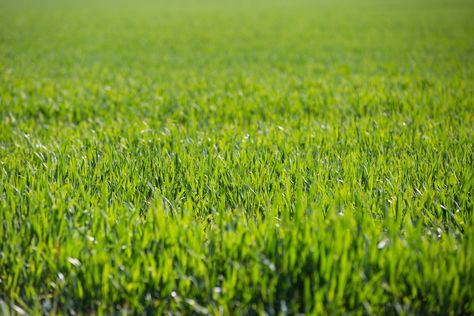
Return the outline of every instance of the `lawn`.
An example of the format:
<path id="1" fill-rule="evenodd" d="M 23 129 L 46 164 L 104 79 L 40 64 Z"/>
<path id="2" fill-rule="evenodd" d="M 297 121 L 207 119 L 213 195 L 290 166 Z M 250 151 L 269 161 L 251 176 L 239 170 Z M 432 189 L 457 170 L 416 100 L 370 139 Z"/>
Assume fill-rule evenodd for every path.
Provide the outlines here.
<path id="1" fill-rule="evenodd" d="M 0 314 L 242 314 L 474 314 L 474 1 L 279 0 L 119 1 L 0 0 Z"/>

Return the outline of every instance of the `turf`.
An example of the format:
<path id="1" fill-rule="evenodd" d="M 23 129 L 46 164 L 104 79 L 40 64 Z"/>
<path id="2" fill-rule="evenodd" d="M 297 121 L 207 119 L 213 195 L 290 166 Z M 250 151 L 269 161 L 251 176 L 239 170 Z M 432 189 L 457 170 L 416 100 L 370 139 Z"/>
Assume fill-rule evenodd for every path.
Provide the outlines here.
<path id="1" fill-rule="evenodd" d="M 473 225 L 474 151 L 474 3 L 470 1 L 240 1 L 114 2 L 4 1 L 0 1 L 0 296 L 0 314 L 89 314 L 136 313 L 155 314 L 474 314 L 474 229 Z"/>

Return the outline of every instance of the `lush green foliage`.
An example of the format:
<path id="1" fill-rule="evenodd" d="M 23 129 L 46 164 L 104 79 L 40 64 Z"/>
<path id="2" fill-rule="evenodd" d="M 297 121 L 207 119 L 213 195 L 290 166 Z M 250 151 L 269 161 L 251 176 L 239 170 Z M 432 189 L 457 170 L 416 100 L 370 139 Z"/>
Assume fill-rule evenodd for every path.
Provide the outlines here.
<path id="1" fill-rule="evenodd" d="M 69 3 L 44 0 L 40 2 L 0 1 L 0 278 L 0 311 L 81 313 L 121 311 L 191 313 L 326 313 L 333 314 L 474 313 L 473 143 L 474 85 L 474 3 L 456 1 L 246 1 L 237 3 L 211 1 L 163 3 Z"/>

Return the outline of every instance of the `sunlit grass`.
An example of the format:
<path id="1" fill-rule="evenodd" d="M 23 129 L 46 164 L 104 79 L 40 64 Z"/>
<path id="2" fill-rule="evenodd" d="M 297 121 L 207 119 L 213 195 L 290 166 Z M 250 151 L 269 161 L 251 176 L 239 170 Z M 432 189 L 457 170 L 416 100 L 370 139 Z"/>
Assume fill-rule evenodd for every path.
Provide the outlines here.
<path id="1" fill-rule="evenodd" d="M 111 313 L 282 314 L 308 313 L 323 314 L 474 314 L 474 232 L 472 224 L 473 196 L 474 7 L 470 2 L 282 1 L 176 3 L 74 3 L 0 1 L 0 288 L 0 313 Z"/>

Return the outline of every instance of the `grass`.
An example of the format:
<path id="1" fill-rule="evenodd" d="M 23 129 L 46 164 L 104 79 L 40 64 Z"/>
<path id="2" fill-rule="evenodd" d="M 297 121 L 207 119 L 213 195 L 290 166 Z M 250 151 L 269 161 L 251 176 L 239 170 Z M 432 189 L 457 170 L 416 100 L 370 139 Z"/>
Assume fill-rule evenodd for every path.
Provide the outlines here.
<path id="1" fill-rule="evenodd" d="M 469 1 L 243 1 L 238 3 L 210 1 L 194 2 L 181 0 L 172 4 L 145 2 L 27 2 L 0 1 L 0 237 L 0 314 L 111 314 L 116 313 L 179 314 L 474 314 L 473 139 L 474 113 L 474 4 Z"/>

